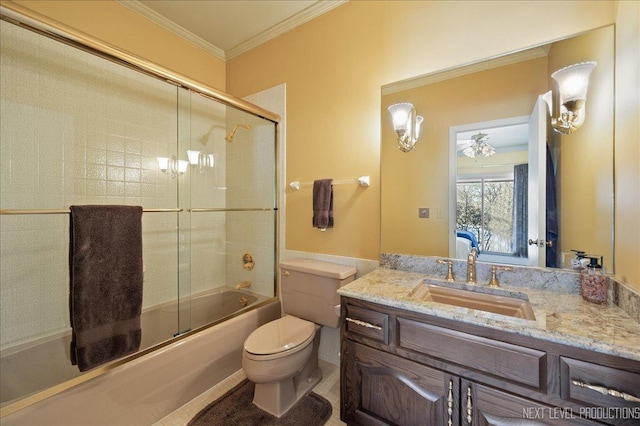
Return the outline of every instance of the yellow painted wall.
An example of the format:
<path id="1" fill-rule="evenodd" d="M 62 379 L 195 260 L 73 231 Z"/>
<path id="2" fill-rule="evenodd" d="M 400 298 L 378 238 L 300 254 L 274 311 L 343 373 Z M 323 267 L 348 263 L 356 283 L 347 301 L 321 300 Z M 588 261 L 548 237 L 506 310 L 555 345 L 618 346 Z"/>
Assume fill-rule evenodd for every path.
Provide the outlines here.
<path id="1" fill-rule="evenodd" d="M 287 83 L 287 119 L 286 180 L 310 181 L 322 177 L 349 178 L 365 174 L 372 175 L 372 186 L 366 190 L 338 186 L 336 193 L 336 228 L 322 234 L 311 227 L 311 199 L 309 192 L 287 193 L 287 213 L 285 245 L 286 249 L 377 259 L 379 254 L 380 229 L 379 176 L 380 146 L 380 87 L 385 84 L 567 36 L 615 22 L 615 4 L 607 1 L 538 2 L 534 1 L 503 2 L 481 1 L 440 2 L 424 1 L 351 1 L 318 18 L 229 61 L 227 67 L 227 87 L 229 92 L 239 97 L 282 83 Z"/>
<path id="2" fill-rule="evenodd" d="M 454 126 L 529 115 L 539 94 L 545 93 L 547 85 L 547 60 L 543 57 L 433 83 L 383 96 L 381 104 L 382 127 L 381 138 L 382 221 L 381 232 L 381 251 L 389 253 L 405 253 L 448 257 L 449 250 L 449 127 Z M 408 154 L 398 150 L 387 107 L 397 102 L 410 102 L 425 119 L 422 134 L 414 149 Z M 418 207 L 430 207 L 430 217 L 427 221 L 417 216 Z"/>
<path id="3" fill-rule="evenodd" d="M 639 88 L 638 67 L 639 6 L 637 1 L 525 1 L 511 2 L 351 1 L 312 21 L 225 63 L 111 0 L 99 1 L 18 1 L 19 4 L 191 78 L 240 97 L 283 83 L 287 83 L 287 180 L 309 180 L 330 176 L 339 179 L 368 174 L 373 179 L 371 188 L 337 187 L 337 228 L 322 234 L 312 228 L 308 193 L 301 191 L 287 200 L 287 249 L 378 259 L 380 237 L 379 170 L 380 152 L 380 86 L 385 84 L 567 36 L 617 22 L 616 43 L 617 77 L 616 97 L 616 269 L 620 278 L 640 288 L 640 268 L 638 258 L 640 199 L 640 155 L 638 145 Z"/>
<path id="4" fill-rule="evenodd" d="M 226 75 L 225 62 L 182 38 L 174 34 L 112 0 L 73 0 L 69 1 L 49 0 L 26 0 L 6 1 L 1 3 L 14 3 L 107 43 L 127 52 L 208 85 L 219 90 L 225 91 Z"/>
<path id="5" fill-rule="evenodd" d="M 615 176 L 616 206 L 615 259 L 616 277 L 640 289 L 640 138 L 640 1 L 622 1 L 618 4 L 616 28 L 616 83 L 615 94 L 616 100 L 615 115 L 616 123 Z"/>
<path id="6" fill-rule="evenodd" d="M 549 53 L 549 75 L 554 71 L 572 64 L 591 60 L 596 61 L 597 65 L 591 74 L 586 107 L 586 120 L 583 126 L 573 134 L 563 135 L 553 132 L 556 146 L 560 153 L 557 166 L 558 174 L 557 196 L 560 224 L 559 252 L 569 253 L 573 250 L 581 250 L 590 254 L 604 256 L 604 267 L 608 272 L 614 268 L 611 257 L 613 236 L 613 159 L 614 87 L 613 83 L 614 63 L 614 53 L 612 49 L 614 42 L 614 30 L 611 26 L 580 36 L 565 40 L 554 44 Z"/>

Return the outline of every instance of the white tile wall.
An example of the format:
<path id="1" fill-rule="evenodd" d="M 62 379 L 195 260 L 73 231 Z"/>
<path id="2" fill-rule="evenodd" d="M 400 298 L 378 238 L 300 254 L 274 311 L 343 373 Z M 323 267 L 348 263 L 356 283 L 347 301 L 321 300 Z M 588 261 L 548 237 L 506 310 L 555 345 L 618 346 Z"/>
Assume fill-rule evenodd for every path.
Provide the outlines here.
<path id="1" fill-rule="evenodd" d="M 1 21 L 0 104 L 0 205 L 2 209 L 64 209 L 73 204 L 130 204 L 147 208 L 204 207 L 255 207 L 273 199 L 273 125 L 205 98 Z M 244 251 L 254 252 L 259 260 L 253 273 L 255 289 L 266 295 L 273 293 L 273 212 L 264 215 L 253 213 L 144 213 L 143 218 L 143 250 L 145 274 L 143 308 L 176 299 L 179 272 L 181 277 L 181 296 L 244 280 L 240 259 Z M 68 330 L 68 215 L 9 216 L 0 217 L 0 345 L 3 349 L 27 341 Z M 192 165 L 186 174 L 176 179 L 158 170 L 156 157 L 173 155 L 185 160 L 188 148 L 215 155 L 215 166 L 201 171 Z M 251 131 L 239 130 L 232 145 L 223 140 L 231 123 L 251 122 Z M 227 267 L 236 275 L 227 276 Z"/>
<path id="2" fill-rule="evenodd" d="M 0 205 L 5 209 L 63 209 L 74 204 L 120 204 L 141 205 L 147 208 L 173 208 L 176 202 L 176 183 L 157 169 L 156 157 L 175 153 L 176 118 L 176 88 L 172 86 L 24 30 L 2 21 L 0 41 L 2 45 L 0 105 L 1 185 Z M 68 330 L 68 215 L 24 216 L 3 216 L 0 220 L 0 277 L 1 281 L 0 322 L 2 347 Z M 144 304 L 149 306 L 175 297 L 176 256 L 175 243 L 176 214 L 150 213 L 143 216 L 143 240 L 145 267 Z"/>
<path id="3" fill-rule="evenodd" d="M 250 131 L 238 130 L 232 143 L 227 144 L 227 205 L 237 207 L 250 207 L 273 208 L 275 203 L 276 169 L 275 161 L 276 137 L 275 127 L 272 123 L 255 118 L 236 110 L 229 110 L 227 117 L 227 128 L 231 129 L 238 123 L 251 125 Z M 251 290 L 264 295 L 274 295 L 275 259 L 275 244 L 274 240 L 276 215 L 272 210 L 263 212 L 234 212 L 226 214 L 227 219 L 226 228 L 227 232 L 226 259 L 227 280 L 232 285 L 245 280 L 252 280 Z M 284 106 L 284 84 L 250 96 L 244 99 L 280 115 Z M 243 270 L 241 261 L 243 254 L 248 252 L 252 254 L 256 260 L 255 267 L 252 271 Z"/>

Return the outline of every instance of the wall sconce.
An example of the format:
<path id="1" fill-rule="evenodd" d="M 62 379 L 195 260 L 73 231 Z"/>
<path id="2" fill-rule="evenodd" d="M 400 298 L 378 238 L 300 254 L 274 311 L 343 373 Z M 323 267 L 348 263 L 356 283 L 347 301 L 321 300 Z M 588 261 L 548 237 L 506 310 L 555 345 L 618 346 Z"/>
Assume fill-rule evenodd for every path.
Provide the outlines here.
<path id="1" fill-rule="evenodd" d="M 203 152 L 194 150 L 187 150 L 186 152 L 189 160 L 189 164 L 193 166 L 197 166 L 200 173 L 204 173 L 204 169 L 206 160 L 206 156 Z"/>
<path id="2" fill-rule="evenodd" d="M 177 160 L 177 168 L 178 172 L 180 175 L 184 174 L 187 170 L 188 165 L 189 165 L 188 161 L 182 160 Z"/>
<path id="3" fill-rule="evenodd" d="M 399 149 L 404 152 L 408 152 L 412 150 L 419 137 L 420 129 L 424 117 L 416 115 L 416 111 L 414 107 L 411 103 L 399 103 L 387 107 L 392 117 L 393 125 L 397 138 Z"/>
<path id="4" fill-rule="evenodd" d="M 551 76 L 557 83 L 558 91 L 555 97 L 551 91 L 546 93 L 542 98 L 547 102 L 551 117 L 551 122 L 553 129 L 557 132 L 564 134 L 571 134 L 581 127 L 585 120 L 585 108 L 586 98 L 590 74 L 598 63 L 591 61 L 576 64 L 563 68 L 554 72 Z M 558 107 L 554 107 L 557 103 Z"/>
<path id="5" fill-rule="evenodd" d="M 214 168 L 214 154 L 207 154 L 204 152 L 193 150 L 187 150 L 186 152 L 189 159 L 189 164 L 193 165 L 198 167 L 200 173 L 204 173 L 206 168 Z"/>
<path id="6" fill-rule="evenodd" d="M 168 157 L 157 157 L 158 164 L 160 169 L 163 173 L 169 172 L 171 177 L 174 178 L 179 174 L 181 175 L 185 173 L 190 162 L 183 160 L 177 160 L 175 156 Z"/>
<path id="7" fill-rule="evenodd" d="M 199 165 L 200 161 L 200 151 L 191 150 L 187 150 L 186 152 L 188 157 L 190 165 Z"/>

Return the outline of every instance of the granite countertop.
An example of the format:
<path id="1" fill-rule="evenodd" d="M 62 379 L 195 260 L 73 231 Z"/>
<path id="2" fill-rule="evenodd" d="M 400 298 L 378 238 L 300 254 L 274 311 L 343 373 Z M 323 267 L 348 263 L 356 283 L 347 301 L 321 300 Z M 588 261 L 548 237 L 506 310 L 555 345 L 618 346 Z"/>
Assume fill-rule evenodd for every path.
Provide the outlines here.
<path id="1" fill-rule="evenodd" d="M 584 301 L 579 294 L 529 288 L 502 286 L 498 291 L 502 294 L 519 295 L 526 294 L 536 316 L 536 321 L 508 317 L 465 308 L 427 301 L 412 299 L 408 294 L 425 280 L 438 281 L 432 277 L 422 273 L 380 268 L 365 275 L 338 290 L 340 295 L 388 306 L 498 329 L 568 345 L 583 348 L 636 360 L 640 360 L 640 324 L 634 320 L 624 311 L 614 304 L 598 305 Z M 476 291 L 490 292 L 494 290 L 487 288 L 481 288 Z"/>

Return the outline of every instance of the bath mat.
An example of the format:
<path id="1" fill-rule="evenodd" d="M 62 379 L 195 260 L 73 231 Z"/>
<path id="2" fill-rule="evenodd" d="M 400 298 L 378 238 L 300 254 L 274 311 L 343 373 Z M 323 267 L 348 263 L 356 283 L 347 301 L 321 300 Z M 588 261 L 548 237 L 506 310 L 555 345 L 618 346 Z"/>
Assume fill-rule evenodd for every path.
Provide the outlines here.
<path id="1" fill-rule="evenodd" d="M 253 426 L 297 426 L 301 425 L 310 426 L 320 426 L 325 424 L 331 416 L 332 408 L 330 403 L 324 398 L 312 392 L 297 402 L 295 406 L 279 418 L 260 409 L 252 403 L 253 398 L 254 384 L 246 379 L 198 413 L 188 424 L 188 426 L 210 426 L 214 425 Z"/>

